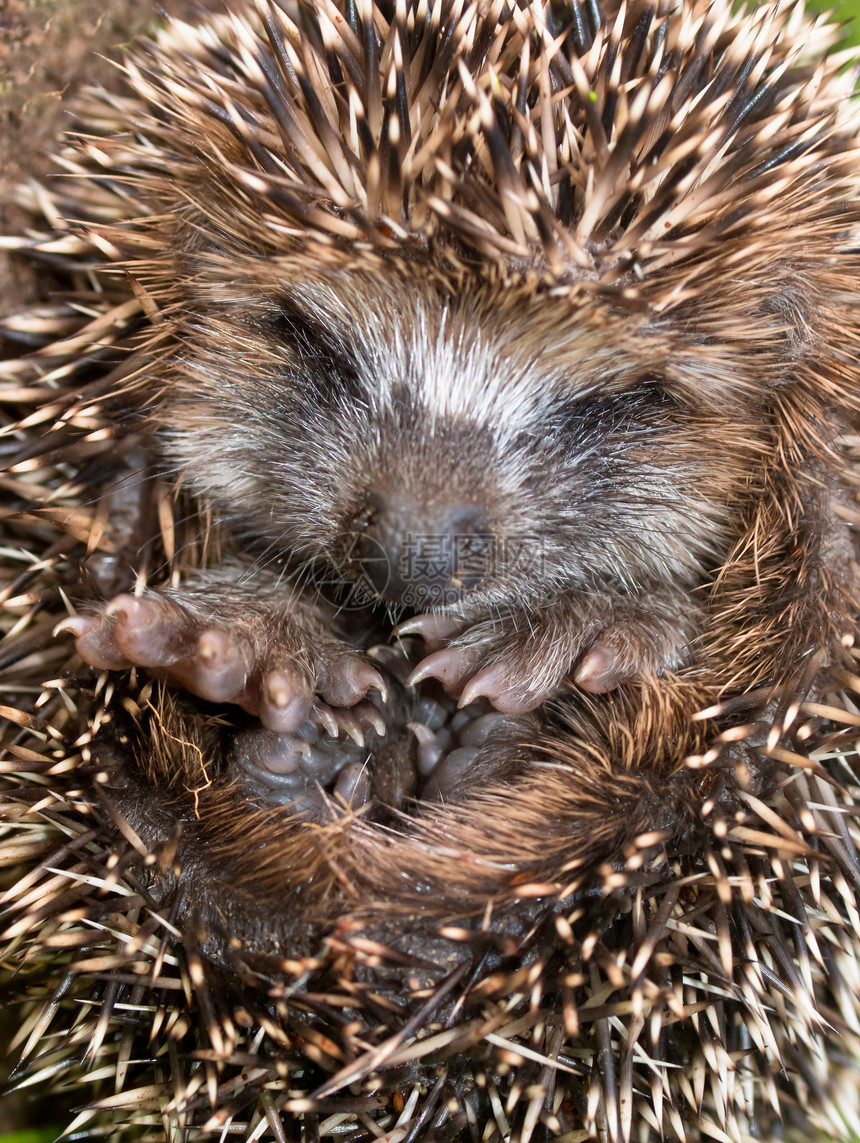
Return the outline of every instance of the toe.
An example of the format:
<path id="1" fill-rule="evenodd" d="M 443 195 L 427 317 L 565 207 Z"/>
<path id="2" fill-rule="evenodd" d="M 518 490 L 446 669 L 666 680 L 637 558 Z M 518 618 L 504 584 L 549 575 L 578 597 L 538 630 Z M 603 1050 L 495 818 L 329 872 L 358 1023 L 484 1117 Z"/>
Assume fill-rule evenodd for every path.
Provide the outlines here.
<path id="1" fill-rule="evenodd" d="M 337 655 L 321 672 L 318 687 L 319 692 L 328 704 L 333 707 L 352 707 L 366 696 L 371 689 L 376 689 L 384 701 L 387 701 L 388 692 L 383 677 L 377 669 L 358 655 L 352 654 Z"/>
<path id="2" fill-rule="evenodd" d="M 196 653 L 182 669 L 176 673 L 186 687 L 200 697 L 212 702 L 236 702 L 244 690 L 249 671 L 249 666 L 242 648 L 238 642 L 219 629 L 211 628 L 201 633 L 197 644 Z"/>
<path id="3" fill-rule="evenodd" d="M 445 752 L 445 743 L 429 728 L 423 724 L 415 722 L 409 722 L 406 727 L 413 732 L 418 744 L 418 765 L 419 773 L 424 776 L 429 775 L 436 767 Z"/>
<path id="4" fill-rule="evenodd" d="M 367 803 L 370 797 L 371 789 L 370 772 L 365 762 L 353 762 L 344 767 L 338 778 L 333 791 L 335 798 L 343 801 L 347 807 L 355 809 Z"/>
<path id="5" fill-rule="evenodd" d="M 131 666 L 130 662 L 117 647 L 112 626 L 99 615 L 70 617 L 58 624 L 54 630 L 55 636 L 68 632 L 74 636 L 77 653 L 86 663 L 99 670 L 117 670 Z"/>
<path id="6" fill-rule="evenodd" d="M 142 667 L 167 668 L 186 656 L 190 650 L 188 636 L 188 619 L 178 608 L 163 601 L 124 594 L 116 597 L 105 607 L 104 615 L 115 620 L 114 637 L 118 648 L 130 662 Z"/>
<path id="7" fill-rule="evenodd" d="M 297 673 L 284 669 L 277 669 L 269 672 L 263 680 L 258 712 L 250 708 L 254 706 L 253 700 L 244 700 L 241 705 L 251 713 L 258 713 L 263 727 L 284 734 L 295 733 L 308 719 L 313 703 L 313 692 L 305 679 Z"/>
<path id="8" fill-rule="evenodd" d="M 608 643 L 597 643 L 579 664 L 574 674 L 574 682 L 584 691 L 595 694 L 607 693 L 615 689 L 630 677 L 629 672 L 625 671 L 619 655 Z"/>

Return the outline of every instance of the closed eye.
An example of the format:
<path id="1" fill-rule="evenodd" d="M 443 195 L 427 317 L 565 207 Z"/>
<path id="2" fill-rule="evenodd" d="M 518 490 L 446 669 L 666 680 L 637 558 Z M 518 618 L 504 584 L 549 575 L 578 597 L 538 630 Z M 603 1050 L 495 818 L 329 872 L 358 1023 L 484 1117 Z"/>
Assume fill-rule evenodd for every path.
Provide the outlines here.
<path id="1" fill-rule="evenodd" d="M 681 407 L 675 397 L 663 386 L 660 377 L 648 374 L 622 390 L 600 394 L 593 392 L 583 396 L 560 400 L 555 406 L 551 420 L 554 426 L 563 433 L 585 438 L 600 434 L 615 434 L 635 429 L 640 432 L 650 426 L 665 425 Z"/>
<path id="2" fill-rule="evenodd" d="M 316 317 L 299 308 L 289 299 L 282 299 L 268 323 L 267 333 L 288 350 L 298 368 L 295 378 L 305 395 L 314 398 L 323 406 L 361 400 L 363 395 L 354 353 L 341 339 L 339 335 Z"/>

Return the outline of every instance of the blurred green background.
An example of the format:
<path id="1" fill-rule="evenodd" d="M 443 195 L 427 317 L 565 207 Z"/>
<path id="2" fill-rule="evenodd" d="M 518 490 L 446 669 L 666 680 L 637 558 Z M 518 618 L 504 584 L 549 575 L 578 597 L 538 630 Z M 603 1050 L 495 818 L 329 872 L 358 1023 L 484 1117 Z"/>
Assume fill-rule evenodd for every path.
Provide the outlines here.
<path id="1" fill-rule="evenodd" d="M 850 42 L 856 45 L 860 45 L 860 0 L 847 0 L 837 6 L 825 3 L 812 3 L 808 6 L 814 10 L 824 12 L 833 12 L 835 20 L 847 23 L 846 33 Z"/>

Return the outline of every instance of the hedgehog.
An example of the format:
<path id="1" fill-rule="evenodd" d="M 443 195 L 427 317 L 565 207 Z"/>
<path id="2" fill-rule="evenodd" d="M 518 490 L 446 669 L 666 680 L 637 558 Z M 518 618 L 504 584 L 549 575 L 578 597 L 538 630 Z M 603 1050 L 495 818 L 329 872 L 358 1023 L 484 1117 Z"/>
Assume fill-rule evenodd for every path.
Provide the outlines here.
<path id="1" fill-rule="evenodd" d="M 21 1012 L 13 1086 L 67 1097 L 70 1134 L 81 1138 L 420 1141 L 844 1138 L 860 1133 L 860 936 L 856 766 L 860 361 L 860 114 L 838 28 L 792 4 L 543 2 L 236 0 L 228 10 L 170 23 L 124 58 L 124 92 L 86 92 L 53 183 L 22 190 L 39 228 L 6 242 L 66 280 L 63 298 L 4 319 L 5 359 L 3 642 L 3 956 Z"/>

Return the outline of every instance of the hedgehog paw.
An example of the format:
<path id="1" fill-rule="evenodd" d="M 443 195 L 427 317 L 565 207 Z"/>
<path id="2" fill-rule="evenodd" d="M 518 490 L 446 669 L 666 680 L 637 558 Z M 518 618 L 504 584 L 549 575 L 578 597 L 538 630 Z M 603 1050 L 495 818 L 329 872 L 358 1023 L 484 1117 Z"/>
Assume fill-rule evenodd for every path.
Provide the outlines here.
<path id="1" fill-rule="evenodd" d="M 291 734 L 310 719 L 336 736 L 342 731 L 358 742 L 366 726 L 375 726 L 380 719 L 378 708 L 363 699 L 375 688 L 384 701 L 388 695 L 382 675 L 365 659 L 343 643 L 312 641 L 299 624 L 288 617 L 225 609 L 225 613 L 163 596 L 116 596 L 99 614 L 73 617 L 60 623 L 55 631 L 73 633 L 80 658 L 97 669 L 113 670 L 136 666 L 176 684 L 208 702 L 233 703 L 259 718 L 264 729 Z"/>
<path id="2" fill-rule="evenodd" d="M 528 662 L 518 661 L 518 657 L 498 645 L 496 640 L 474 641 L 477 629 L 471 628 L 466 635 L 434 650 L 417 665 L 406 680 L 408 686 L 416 686 L 427 678 L 436 678 L 448 693 L 459 698 L 459 706 L 463 707 L 485 697 L 497 711 L 508 714 L 524 713 L 536 709 L 557 689 L 560 677 L 532 670 Z M 419 628 L 413 627 L 408 633 L 417 633 Z"/>
<path id="3" fill-rule="evenodd" d="M 242 770 L 246 779 L 268 804 L 284 805 L 305 818 L 325 817 L 326 810 L 357 809 L 368 802 L 371 796 L 371 776 L 366 753 L 353 741 L 337 739 L 309 721 L 294 734 L 284 734 L 262 729 L 250 729 L 236 736 L 230 763 Z"/>
<path id="4" fill-rule="evenodd" d="M 530 618 L 507 627 L 497 619 L 469 626 L 436 616 L 419 616 L 398 627 L 398 634 L 422 635 L 431 653 L 414 668 L 407 681 L 411 687 L 432 676 L 464 706 L 484 697 L 501 713 L 516 714 L 534 710 L 552 696 L 573 686 L 593 694 L 606 693 L 645 674 L 679 665 L 689 634 L 663 615 L 645 616 L 628 607 L 623 618 L 589 616 L 586 621 L 572 613 L 554 615 L 543 625 Z"/>

